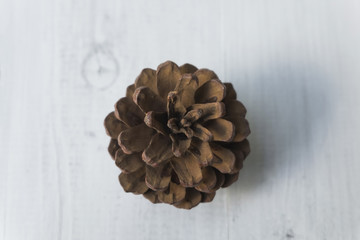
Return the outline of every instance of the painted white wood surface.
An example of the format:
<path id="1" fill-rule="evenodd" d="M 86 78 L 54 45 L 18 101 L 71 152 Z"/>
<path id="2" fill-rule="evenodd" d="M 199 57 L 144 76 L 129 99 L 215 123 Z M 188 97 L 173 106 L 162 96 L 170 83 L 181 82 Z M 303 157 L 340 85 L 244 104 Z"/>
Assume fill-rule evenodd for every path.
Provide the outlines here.
<path id="1" fill-rule="evenodd" d="M 360 54 L 360 2 L 356 0 L 280 0 L 184 1 L 54 0 L 0 0 L 0 240 L 94 239 L 256 239 L 281 240 L 285 239 L 336 240 L 360 239 Z M 106 150 L 109 138 L 104 134 L 103 119 L 143 67 L 153 67 L 169 58 L 178 63 L 190 62 L 197 66 L 214 69 L 222 80 L 234 82 L 240 100 L 247 106 L 252 130 L 251 141 L 252 151 L 240 175 L 239 181 L 230 188 L 220 190 L 212 203 L 201 205 L 190 211 L 181 210 L 165 205 L 153 205 L 142 197 L 124 193 L 117 180 L 119 170 L 115 167 Z"/>

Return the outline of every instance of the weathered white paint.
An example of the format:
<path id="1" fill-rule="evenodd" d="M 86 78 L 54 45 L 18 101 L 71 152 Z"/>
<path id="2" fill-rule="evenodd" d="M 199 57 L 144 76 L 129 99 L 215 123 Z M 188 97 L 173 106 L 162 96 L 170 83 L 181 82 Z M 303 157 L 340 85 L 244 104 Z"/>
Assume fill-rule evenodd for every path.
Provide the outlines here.
<path id="1" fill-rule="evenodd" d="M 260 239 L 277 240 L 290 239 L 339 240 L 360 239 L 360 139 L 360 14 L 360 2 L 356 0 L 280 0 L 184 1 L 53 0 L 16 1 L 0 0 L 0 240 L 91 239 Z M 222 80 L 234 82 L 240 100 L 247 106 L 252 130 L 251 138 L 252 152 L 245 165 L 238 182 L 230 188 L 219 191 L 213 203 L 201 205 L 190 211 L 179 210 L 167 205 L 153 205 L 141 197 L 124 193 L 117 180 L 118 172 L 106 150 L 108 140 L 102 125 L 103 119 L 143 67 L 153 67 L 169 58 L 178 63 L 191 62 L 198 66 L 214 69 Z"/>

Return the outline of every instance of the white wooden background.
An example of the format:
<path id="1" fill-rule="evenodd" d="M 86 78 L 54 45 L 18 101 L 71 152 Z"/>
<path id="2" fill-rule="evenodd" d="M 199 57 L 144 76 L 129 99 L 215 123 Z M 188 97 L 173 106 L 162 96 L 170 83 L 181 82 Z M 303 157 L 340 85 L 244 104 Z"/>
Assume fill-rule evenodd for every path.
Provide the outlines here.
<path id="1" fill-rule="evenodd" d="M 360 0 L 200 0 L 165 1 L 73 0 L 0 0 L 0 239 L 8 240 L 129 239 L 189 239 L 302 240 L 360 240 Z M 125 87 L 133 82 L 143 67 L 154 67 L 168 58 L 180 64 L 188 62 L 215 70 L 222 80 L 234 82 L 240 100 L 247 106 L 252 132 L 250 139 L 252 151 L 240 175 L 239 181 L 230 188 L 220 190 L 212 204 L 202 204 L 190 211 L 182 210 L 166 205 L 153 205 L 142 197 L 124 193 L 117 180 L 119 171 L 107 153 L 108 138 L 103 130 L 103 120 L 117 99 L 124 95 Z"/>

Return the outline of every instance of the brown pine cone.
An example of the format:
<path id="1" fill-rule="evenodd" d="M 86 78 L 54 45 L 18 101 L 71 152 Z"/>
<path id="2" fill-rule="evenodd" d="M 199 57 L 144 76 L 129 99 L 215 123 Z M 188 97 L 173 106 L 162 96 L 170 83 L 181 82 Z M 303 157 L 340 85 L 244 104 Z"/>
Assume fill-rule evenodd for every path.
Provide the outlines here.
<path id="1" fill-rule="evenodd" d="M 213 71 L 206 69 L 199 69 L 187 63 L 179 67 L 170 60 L 158 66 L 157 71 L 147 68 L 142 70 L 135 83 L 127 88 L 126 97 L 120 99 L 115 105 L 115 111 L 110 113 L 105 119 L 104 123 L 107 133 L 111 138 L 108 150 L 115 162 L 122 172 L 119 176 L 120 183 L 126 192 L 132 192 L 136 194 L 142 194 L 153 203 L 168 203 L 180 208 L 189 209 L 196 206 L 201 202 L 211 202 L 220 187 L 227 187 L 236 181 L 244 160 L 250 151 L 249 143 L 246 138 L 250 133 L 249 124 L 245 118 L 246 110 L 243 104 L 236 100 L 236 93 L 231 83 L 222 83 Z"/>

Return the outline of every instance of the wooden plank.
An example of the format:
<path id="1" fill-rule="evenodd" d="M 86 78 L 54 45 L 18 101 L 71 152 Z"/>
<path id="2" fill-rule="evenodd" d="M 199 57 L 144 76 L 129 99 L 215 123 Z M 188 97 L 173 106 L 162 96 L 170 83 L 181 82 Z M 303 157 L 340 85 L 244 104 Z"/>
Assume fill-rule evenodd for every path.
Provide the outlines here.
<path id="1" fill-rule="evenodd" d="M 105 1 L 38 0 L 34 1 L 0 1 L 0 239 L 275 239 L 360 239 L 360 208 L 358 202 L 360 181 L 359 142 L 360 69 L 358 65 L 360 58 L 359 3 L 355 1 L 286 1 L 204 1 Z M 180 64 L 187 62 L 214 70 L 222 80 L 233 82 L 240 100 L 247 106 L 252 132 L 250 139 L 252 150 L 238 181 L 231 188 L 220 190 L 212 203 L 199 206 L 190 211 L 179 210 L 167 205 L 153 205 L 141 197 L 124 193 L 116 179 L 119 172 L 106 151 L 108 140 L 102 125 L 102 120 L 144 67 L 155 67 L 168 58 Z"/>

